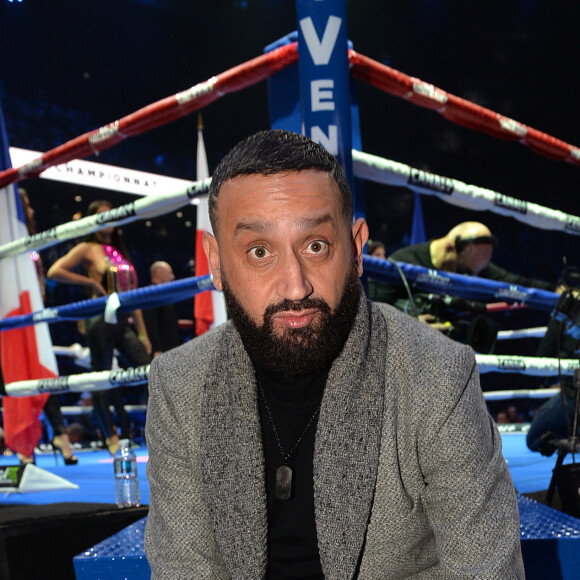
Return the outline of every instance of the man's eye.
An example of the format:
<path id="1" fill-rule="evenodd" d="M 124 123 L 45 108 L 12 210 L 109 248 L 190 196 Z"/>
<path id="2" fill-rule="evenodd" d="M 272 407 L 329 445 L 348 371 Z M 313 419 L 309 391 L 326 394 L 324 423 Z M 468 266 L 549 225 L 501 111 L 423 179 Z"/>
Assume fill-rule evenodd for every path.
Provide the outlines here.
<path id="1" fill-rule="evenodd" d="M 327 247 L 327 246 L 326 242 L 323 242 L 319 240 L 318 240 L 311 242 L 308 246 L 308 251 L 313 254 L 318 254 L 324 251 Z"/>
<path id="2" fill-rule="evenodd" d="M 268 250 L 266 248 L 262 247 L 258 246 L 260 247 L 255 247 L 251 249 L 249 253 L 253 257 L 260 259 L 262 259 L 268 256 L 269 254 Z"/>

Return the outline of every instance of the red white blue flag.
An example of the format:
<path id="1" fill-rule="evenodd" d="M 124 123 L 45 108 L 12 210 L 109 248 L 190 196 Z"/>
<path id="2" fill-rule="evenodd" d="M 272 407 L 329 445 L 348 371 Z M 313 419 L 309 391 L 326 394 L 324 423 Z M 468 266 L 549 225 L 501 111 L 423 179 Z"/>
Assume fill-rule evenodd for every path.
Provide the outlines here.
<path id="1" fill-rule="evenodd" d="M 208 291 L 197 295 L 194 300 L 194 314 L 196 329 L 196 335 L 200 335 L 212 328 L 221 324 L 227 320 L 225 302 L 222 293 L 215 291 Z M 210 274 L 209 264 L 202 245 L 202 238 L 205 231 L 212 233 L 211 223 L 209 219 L 208 202 L 207 197 L 203 195 L 197 208 L 197 224 L 195 254 L 195 275 L 200 276 Z M 198 131 L 196 179 L 199 181 L 209 177 L 209 172 L 203 136 L 203 129 L 200 118 L 198 125 Z"/>
<path id="2" fill-rule="evenodd" d="M 58 376 L 58 370 L 47 323 L 0 332 L 0 346 L 2 374 L 6 384 L 16 381 L 37 379 Z M 0 319 L 9 316 L 26 314 L 44 308 L 34 261 L 28 252 L 17 256 L 0 260 Z M 42 433 L 39 417 L 48 395 L 37 395 L 29 397 L 3 397 L 3 420 L 6 446 L 15 451 L 30 457 Z M 0 245 L 27 236 L 28 232 L 17 187 L 10 185 L 0 190 Z M 0 107 L 0 171 L 11 167 L 3 115 Z"/>

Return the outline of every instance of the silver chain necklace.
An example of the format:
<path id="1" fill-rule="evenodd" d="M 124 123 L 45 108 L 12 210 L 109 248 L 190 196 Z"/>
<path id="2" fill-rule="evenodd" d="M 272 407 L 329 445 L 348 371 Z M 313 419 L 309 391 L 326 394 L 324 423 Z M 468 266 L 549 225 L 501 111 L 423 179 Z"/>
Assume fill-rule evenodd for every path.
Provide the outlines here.
<path id="1" fill-rule="evenodd" d="M 321 401 L 303 431 L 296 441 L 292 449 L 287 453 L 284 452 L 279 436 L 278 431 L 274 422 L 261 382 L 258 381 L 259 388 L 267 415 L 273 431 L 276 442 L 284 463 L 276 469 L 276 476 L 275 495 L 277 499 L 284 501 L 291 499 L 293 494 L 293 485 L 294 475 L 293 470 L 288 464 L 290 459 L 295 452 L 319 413 L 321 406 Z"/>

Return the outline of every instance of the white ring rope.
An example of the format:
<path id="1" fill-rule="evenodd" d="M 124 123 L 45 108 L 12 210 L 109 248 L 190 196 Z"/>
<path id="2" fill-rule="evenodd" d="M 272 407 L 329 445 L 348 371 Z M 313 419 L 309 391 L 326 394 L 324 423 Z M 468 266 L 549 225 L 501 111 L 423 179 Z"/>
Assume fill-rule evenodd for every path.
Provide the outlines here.
<path id="1" fill-rule="evenodd" d="M 519 373 L 532 376 L 556 376 L 561 375 L 572 376 L 575 369 L 580 367 L 580 359 L 562 359 L 542 357 L 528 357 L 512 355 L 492 355 L 476 354 L 476 359 L 480 373 L 496 372 L 505 373 Z"/>
<path id="2" fill-rule="evenodd" d="M 68 406 L 62 406 L 61 411 L 62 415 L 67 416 L 74 416 L 87 415 L 93 413 L 93 405 L 70 405 Z M 123 405 L 127 413 L 140 412 L 146 412 L 147 406 L 143 404 L 139 404 L 135 405 Z M 110 406 L 111 413 L 114 413 L 115 411 L 114 407 Z"/>
<path id="3" fill-rule="evenodd" d="M 561 231 L 571 234 L 580 235 L 580 217 L 544 207 L 533 203 L 511 197 L 495 191 L 468 184 L 461 181 L 420 170 L 407 165 L 358 151 L 352 150 L 354 176 L 382 184 L 405 187 L 422 194 L 434 195 L 446 202 L 467 209 L 479 211 L 486 210 L 514 218 L 523 223 L 540 229 Z"/>
<path id="4" fill-rule="evenodd" d="M 35 249 L 39 250 L 47 248 L 64 241 L 77 238 L 111 226 L 119 226 L 136 220 L 148 219 L 169 213 L 187 205 L 195 198 L 208 193 L 211 178 L 207 178 L 201 181 L 192 182 L 187 188 L 174 192 L 151 195 L 101 213 L 89 216 L 63 224 L 37 234 L 12 241 L 0 247 L 0 259 L 17 255 Z"/>
<path id="5" fill-rule="evenodd" d="M 149 365 L 134 368 L 76 374 L 62 377 L 21 381 L 16 381 L 5 385 L 6 395 L 18 397 L 46 393 L 79 392 L 110 389 L 122 385 L 138 385 L 148 381 Z M 496 372 L 507 373 L 516 373 L 534 376 L 544 376 L 573 375 L 575 369 L 580 367 L 580 359 L 562 359 L 538 357 L 531 357 L 475 354 L 480 373 Z"/>
<path id="6" fill-rule="evenodd" d="M 541 327 L 536 327 L 524 329 L 514 330 L 505 330 L 497 332 L 497 340 L 521 339 L 526 338 L 540 338 L 544 336 L 547 330 L 546 326 Z"/>
<path id="7" fill-rule="evenodd" d="M 17 381 L 5 385 L 6 396 L 21 397 L 47 393 L 56 394 L 68 392 L 79 392 L 105 390 L 121 386 L 133 386 L 143 384 L 148 381 L 149 365 L 144 366 L 110 371 L 102 371 L 76 374 L 52 378 Z"/>
<path id="8" fill-rule="evenodd" d="M 561 392 L 559 387 L 553 388 L 524 389 L 516 390 L 488 391 L 483 393 L 484 399 L 487 401 L 491 401 L 506 400 L 515 398 L 530 399 L 542 399 L 549 398 Z"/>
<path id="9" fill-rule="evenodd" d="M 580 235 L 580 217 L 511 197 L 495 191 L 468 184 L 464 182 L 413 168 L 407 165 L 359 151 L 353 150 L 353 169 L 357 177 L 387 185 L 403 186 L 422 194 L 434 195 L 446 202 L 467 209 L 481 211 L 487 210 L 506 216 L 510 216 L 530 226 L 546 230 L 553 230 Z M 100 214 L 65 223 L 35 235 L 13 241 L 0 247 L 0 259 L 16 255 L 34 249 L 41 250 L 66 240 L 77 238 L 110 226 L 118 226 L 137 220 L 160 216 L 185 206 L 194 198 L 207 193 L 211 178 L 198 182 L 193 182 L 187 189 L 167 194 L 158 194 L 149 196 Z"/>

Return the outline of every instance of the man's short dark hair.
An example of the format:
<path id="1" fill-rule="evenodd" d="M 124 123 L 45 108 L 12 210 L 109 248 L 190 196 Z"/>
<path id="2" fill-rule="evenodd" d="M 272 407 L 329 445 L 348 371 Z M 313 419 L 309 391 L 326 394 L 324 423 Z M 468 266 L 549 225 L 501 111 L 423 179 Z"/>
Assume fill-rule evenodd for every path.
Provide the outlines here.
<path id="1" fill-rule="evenodd" d="M 256 133 L 237 144 L 222 160 L 213 174 L 209 194 L 209 213 L 214 235 L 217 230 L 216 206 L 218 194 L 224 182 L 239 176 L 259 175 L 268 176 L 285 173 L 291 173 L 307 170 L 316 170 L 328 173 L 335 180 L 342 196 L 343 214 L 348 221 L 352 220 L 352 195 L 345 172 L 334 156 L 320 145 L 305 136 L 283 130 L 269 130 Z"/>

